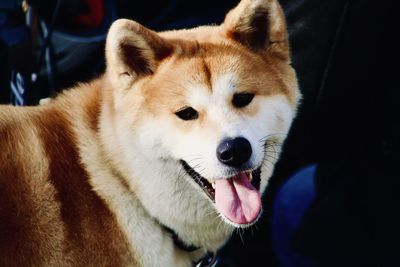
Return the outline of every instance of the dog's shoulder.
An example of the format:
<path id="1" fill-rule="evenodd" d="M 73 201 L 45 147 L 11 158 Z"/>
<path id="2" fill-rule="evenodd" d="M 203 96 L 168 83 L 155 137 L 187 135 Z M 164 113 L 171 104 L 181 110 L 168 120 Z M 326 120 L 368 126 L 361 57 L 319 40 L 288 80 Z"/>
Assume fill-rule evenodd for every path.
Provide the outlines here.
<path id="1" fill-rule="evenodd" d="M 98 81 L 87 84 L 82 84 L 62 94 L 48 103 L 37 107 L 20 107 L 0 106 L 0 261 L 0 265 L 27 264 L 34 266 L 55 265 L 82 265 L 89 260 L 91 264 L 118 266 L 134 262 L 125 239 L 109 206 L 94 191 L 89 181 L 90 176 L 81 160 L 82 131 L 92 132 L 95 137 L 100 111 L 100 85 Z"/>

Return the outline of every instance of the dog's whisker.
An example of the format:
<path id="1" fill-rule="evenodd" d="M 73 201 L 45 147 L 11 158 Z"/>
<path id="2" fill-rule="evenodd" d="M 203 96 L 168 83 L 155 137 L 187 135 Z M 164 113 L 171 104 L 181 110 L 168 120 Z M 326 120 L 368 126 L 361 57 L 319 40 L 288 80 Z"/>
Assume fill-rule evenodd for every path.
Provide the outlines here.
<path id="1" fill-rule="evenodd" d="M 244 233 L 242 228 L 237 228 L 237 232 L 239 236 L 242 243 L 243 244 L 244 244 L 244 240 L 243 235 Z"/>
<path id="2" fill-rule="evenodd" d="M 259 139 L 259 142 L 264 142 L 273 137 L 276 137 L 285 136 L 285 133 L 272 133 L 274 134 L 270 134 L 263 137 Z"/>

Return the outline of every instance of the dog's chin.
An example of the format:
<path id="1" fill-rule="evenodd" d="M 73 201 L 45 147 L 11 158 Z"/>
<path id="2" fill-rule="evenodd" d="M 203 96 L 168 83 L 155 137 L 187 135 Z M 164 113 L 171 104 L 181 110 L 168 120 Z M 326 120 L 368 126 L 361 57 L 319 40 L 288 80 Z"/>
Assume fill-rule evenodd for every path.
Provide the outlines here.
<path id="1" fill-rule="evenodd" d="M 192 168 L 185 160 L 180 160 L 181 164 L 186 172 L 195 182 L 217 209 L 220 215 L 225 222 L 237 228 L 243 228 L 248 227 L 256 223 L 260 217 L 262 209 L 261 206 L 260 185 L 261 177 L 261 167 L 253 169 L 238 171 L 229 177 L 206 179 Z"/>

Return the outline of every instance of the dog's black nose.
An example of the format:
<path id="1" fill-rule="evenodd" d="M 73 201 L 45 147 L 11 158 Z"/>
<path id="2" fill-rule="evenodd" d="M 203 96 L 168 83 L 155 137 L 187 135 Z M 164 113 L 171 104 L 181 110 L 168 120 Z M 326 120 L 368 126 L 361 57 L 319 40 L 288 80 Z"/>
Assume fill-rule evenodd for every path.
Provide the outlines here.
<path id="1" fill-rule="evenodd" d="M 221 142 L 217 148 L 217 157 L 220 162 L 229 166 L 238 167 L 244 163 L 248 161 L 252 153 L 251 145 L 248 140 L 242 137 L 238 137 L 233 139 L 226 139 Z"/>

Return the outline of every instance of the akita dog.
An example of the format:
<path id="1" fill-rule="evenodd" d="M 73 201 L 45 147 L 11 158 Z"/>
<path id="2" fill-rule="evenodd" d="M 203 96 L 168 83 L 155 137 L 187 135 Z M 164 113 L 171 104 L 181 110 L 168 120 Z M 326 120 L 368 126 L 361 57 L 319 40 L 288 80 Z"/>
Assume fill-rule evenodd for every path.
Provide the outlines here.
<path id="1" fill-rule="evenodd" d="M 133 21 L 122 19 L 112 23 L 106 42 L 106 56 L 107 68 L 104 75 L 87 84 L 80 84 L 41 106 L 16 108 L 4 106 L 0 108 L 0 266 L 157 266 L 168 267 L 206 265 L 206 261 L 212 262 L 212 255 L 225 244 L 235 229 L 254 225 L 262 211 L 261 197 L 279 154 L 279 147 L 284 141 L 296 112 L 299 94 L 295 72 L 291 66 L 288 39 L 283 13 L 276 0 L 243 0 L 227 15 L 222 25 L 198 27 L 193 29 L 156 33 Z"/>

